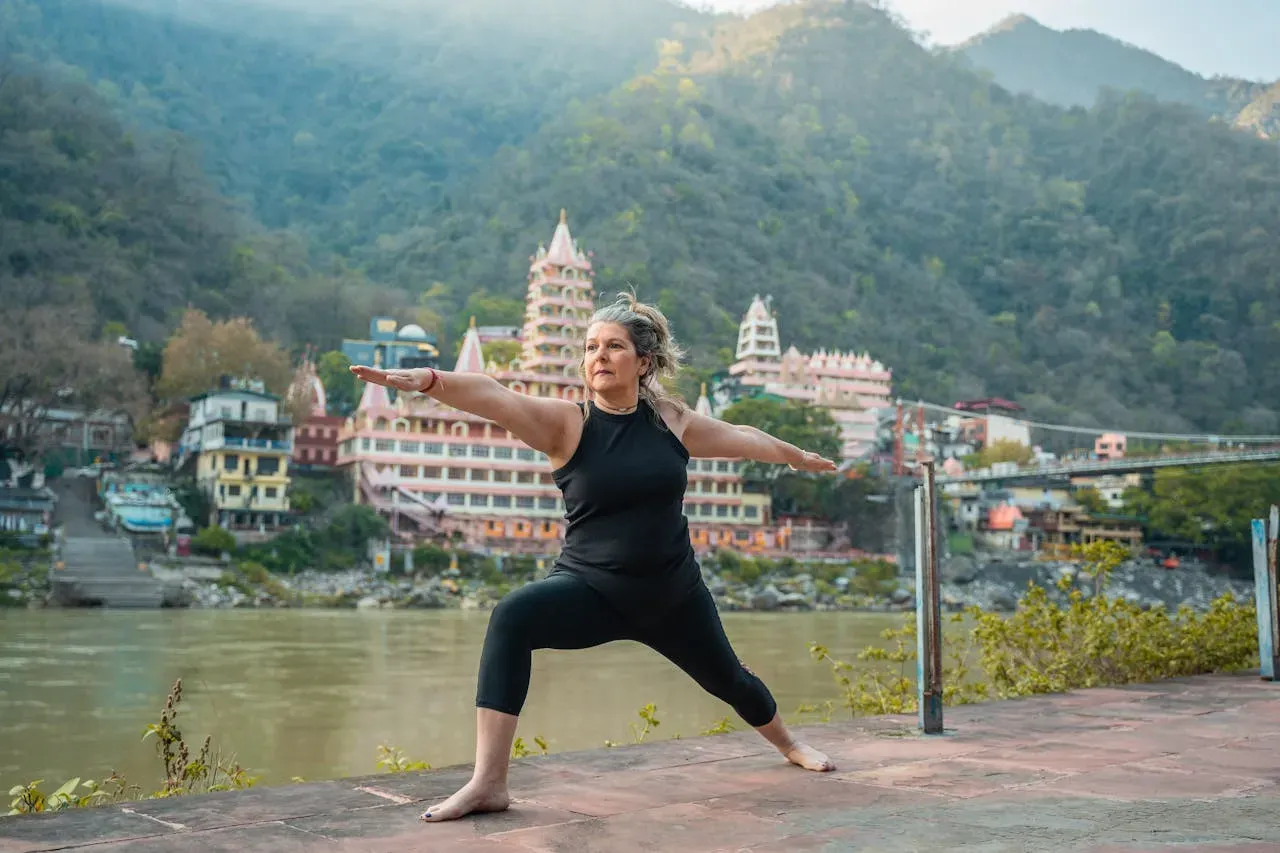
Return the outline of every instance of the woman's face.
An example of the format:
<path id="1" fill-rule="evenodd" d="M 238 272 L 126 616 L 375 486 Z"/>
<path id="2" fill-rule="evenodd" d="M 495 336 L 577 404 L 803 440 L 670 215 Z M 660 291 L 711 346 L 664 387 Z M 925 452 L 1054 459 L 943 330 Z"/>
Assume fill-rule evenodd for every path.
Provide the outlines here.
<path id="1" fill-rule="evenodd" d="M 632 389 L 638 390 L 641 378 L 648 368 L 649 358 L 638 356 L 629 334 L 623 326 L 615 323 L 600 322 L 591 325 L 587 332 L 584 350 L 584 369 L 587 386 L 593 393 L 609 395 Z"/>

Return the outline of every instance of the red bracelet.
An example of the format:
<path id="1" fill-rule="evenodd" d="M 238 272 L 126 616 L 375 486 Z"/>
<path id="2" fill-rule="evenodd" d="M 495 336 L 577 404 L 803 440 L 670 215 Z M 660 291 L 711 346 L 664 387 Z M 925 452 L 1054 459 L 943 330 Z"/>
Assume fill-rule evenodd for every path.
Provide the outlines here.
<path id="1" fill-rule="evenodd" d="M 425 387 L 420 390 L 420 393 L 429 393 L 436 383 L 438 378 L 437 372 L 432 368 L 426 368 L 431 371 L 431 380 Z"/>

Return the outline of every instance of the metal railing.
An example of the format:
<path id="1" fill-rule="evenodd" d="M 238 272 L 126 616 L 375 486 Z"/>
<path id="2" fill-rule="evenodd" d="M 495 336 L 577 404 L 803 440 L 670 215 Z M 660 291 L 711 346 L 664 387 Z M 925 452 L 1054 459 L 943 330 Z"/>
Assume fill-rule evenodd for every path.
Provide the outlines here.
<path id="1" fill-rule="evenodd" d="M 941 475 L 936 480 L 938 485 L 1033 479 L 1092 474 L 1121 473 L 1170 467 L 1191 467 L 1199 465 L 1233 464 L 1255 462 L 1280 461 L 1280 447 L 1261 450 L 1243 450 L 1109 460 L 1095 460 L 1047 465 L 1021 466 L 1011 470 L 987 468 L 955 475 Z"/>

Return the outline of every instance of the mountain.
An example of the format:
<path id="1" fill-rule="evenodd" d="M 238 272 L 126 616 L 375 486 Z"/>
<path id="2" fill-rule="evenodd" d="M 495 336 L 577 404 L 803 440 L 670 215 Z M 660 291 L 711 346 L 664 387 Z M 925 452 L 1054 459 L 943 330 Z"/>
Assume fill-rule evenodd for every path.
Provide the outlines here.
<path id="1" fill-rule="evenodd" d="M 1274 138 L 1280 130 L 1280 82 L 1273 85 L 1226 77 L 1205 78 L 1153 53 L 1090 29 L 1054 30 L 1025 15 L 1013 15 L 975 37 L 952 48 L 979 68 L 991 73 L 993 80 L 1011 91 L 1031 94 L 1047 102 L 1065 106 L 1092 106 L 1103 89 L 1143 91 L 1163 101 L 1186 104 L 1207 116 Z"/>
<path id="2" fill-rule="evenodd" d="M 312 4 L 237 0 L 0 0 L 0 52 L 22 55 L 94 82 L 124 117 L 189 137 L 204 149 L 206 167 L 222 192 L 240 201 L 266 226 L 302 228 L 322 246 L 376 267 L 376 243 L 383 234 L 404 232 L 441 201 L 444 188 L 478 171 L 502 145 L 517 145 L 575 100 L 606 92 L 649 65 L 657 37 L 701 14 L 662 0 L 545 0 L 534 5 L 491 0 L 356 3 L 327 0 Z"/>
<path id="3" fill-rule="evenodd" d="M 335 2 L 305 19 L 289 6 L 233 6 L 226 0 L 158 5 L 159 0 L 131 0 L 130 8 L 86 0 L 0 0 L 0 40 L 52 80 L 84 79 L 121 120 L 199 147 L 206 172 L 262 235 L 302 235 L 310 269 L 337 269 L 404 293 L 400 309 L 454 318 L 473 305 L 503 313 L 525 292 L 528 257 L 566 207 L 576 237 L 594 253 L 601 296 L 630 285 L 668 311 L 691 352 L 694 377 L 724 366 L 750 296 L 772 293 L 788 344 L 867 351 L 894 368 L 897 393 L 943 401 L 989 395 L 1018 398 L 1036 417 L 1134 429 L 1280 432 L 1280 263 L 1280 147 L 1203 119 L 1203 111 L 1136 93 L 1105 93 L 1093 107 L 1067 110 L 993 84 L 960 55 L 927 51 L 874 4 L 825 0 L 779 6 L 746 18 L 706 16 L 657 1 L 632 3 L 623 27 L 590 0 L 531 0 L 519 19 L 498 20 L 506 4 L 427 6 L 417 19 Z M 310 276 L 296 276 L 292 293 L 310 305 L 273 322 L 334 324 L 334 310 Z M 345 304 L 351 320 L 364 321 L 375 306 Z"/>
<path id="4" fill-rule="evenodd" d="M 363 305 L 400 306 L 405 300 L 340 267 L 320 274 L 308 263 L 306 248 L 289 235 L 268 233 L 240 215 L 210 186 L 190 149 L 137 135 L 112 118 L 103 99 L 82 85 L 54 85 L 11 64 L 0 64 L 0 299 L 7 321 L 19 324 L 28 311 L 53 310 L 87 319 L 89 328 L 100 329 L 109 322 L 148 341 L 166 336 L 182 311 L 190 305 L 215 315 L 247 314 L 281 340 L 291 343 L 319 337 L 333 339 L 360 328 Z"/>

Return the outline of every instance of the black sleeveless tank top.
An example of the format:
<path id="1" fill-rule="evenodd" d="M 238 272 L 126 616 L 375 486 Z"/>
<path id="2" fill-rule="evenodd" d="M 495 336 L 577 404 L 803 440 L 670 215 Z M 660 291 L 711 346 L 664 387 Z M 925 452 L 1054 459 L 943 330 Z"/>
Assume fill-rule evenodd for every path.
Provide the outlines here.
<path id="1" fill-rule="evenodd" d="M 605 412 L 591 404 L 580 442 L 571 459 L 552 474 L 565 499 L 567 525 L 564 546 L 553 571 L 578 575 L 629 617 L 655 616 L 682 600 L 702 582 L 683 509 L 687 480 L 688 452 L 648 403 L 642 401 L 635 412 L 623 416 Z"/>

